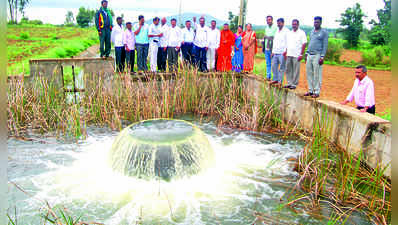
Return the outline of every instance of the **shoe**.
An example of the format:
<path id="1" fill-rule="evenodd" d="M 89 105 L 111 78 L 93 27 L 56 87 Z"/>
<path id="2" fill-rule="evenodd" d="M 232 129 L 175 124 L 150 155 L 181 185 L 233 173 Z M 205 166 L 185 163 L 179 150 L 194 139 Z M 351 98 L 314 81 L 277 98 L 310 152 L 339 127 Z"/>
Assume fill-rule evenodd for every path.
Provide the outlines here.
<path id="1" fill-rule="evenodd" d="M 310 96 L 313 98 L 318 98 L 319 96 L 319 94 L 314 94 Z"/>
<path id="2" fill-rule="evenodd" d="M 288 88 L 289 89 L 293 86 L 288 85 L 284 85 L 286 86 L 283 86 L 283 88 Z"/>
<path id="3" fill-rule="evenodd" d="M 297 88 L 294 86 L 291 86 L 288 88 L 293 90 Z"/>
<path id="4" fill-rule="evenodd" d="M 305 97 L 310 96 L 314 95 L 312 94 L 314 93 L 308 92 L 304 94 Z"/>

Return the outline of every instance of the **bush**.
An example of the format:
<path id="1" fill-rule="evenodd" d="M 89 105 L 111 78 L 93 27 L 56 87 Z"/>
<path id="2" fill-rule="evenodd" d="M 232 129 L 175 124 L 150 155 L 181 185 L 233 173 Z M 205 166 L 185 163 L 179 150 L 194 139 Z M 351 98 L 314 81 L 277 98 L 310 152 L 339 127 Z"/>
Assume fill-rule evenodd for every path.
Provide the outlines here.
<path id="1" fill-rule="evenodd" d="M 344 41 L 339 39 L 329 38 L 328 42 L 328 46 L 327 51 L 325 56 L 325 60 L 332 62 L 340 63 L 340 58 L 342 54 L 343 46 Z"/>
<path id="2" fill-rule="evenodd" d="M 377 46 L 372 49 L 368 50 L 364 50 L 360 52 L 362 52 L 362 63 L 369 66 L 374 66 L 384 64 L 391 64 L 391 60 L 385 59 L 385 56 L 387 56 L 390 54 L 390 50 L 384 46 Z"/>
<path id="3" fill-rule="evenodd" d="M 30 36 L 29 33 L 25 32 L 21 32 L 20 35 L 20 39 L 25 40 L 29 39 Z"/>

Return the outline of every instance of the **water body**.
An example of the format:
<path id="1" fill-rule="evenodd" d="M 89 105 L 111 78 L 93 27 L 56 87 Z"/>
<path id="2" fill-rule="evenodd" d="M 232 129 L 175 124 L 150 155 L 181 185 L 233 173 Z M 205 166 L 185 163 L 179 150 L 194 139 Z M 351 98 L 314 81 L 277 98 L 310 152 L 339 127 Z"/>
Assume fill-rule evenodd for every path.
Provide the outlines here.
<path id="1" fill-rule="evenodd" d="M 9 178 L 9 195 L 10 215 L 16 209 L 18 217 L 18 224 L 43 224 L 39 213 L 45 199 L 52 206 L 64 207 L 73 215 L 82 217 L 83 221 L 94 221 L 112 225 L 125 224 L 215 224 L 241 225 L 252 224 L 255 220 L 254 211 L 260 212 L 269 216 L 279 224 L 327 224 L 327 220 L 320 220 L 304 213 L 297 215 L 287 208 L 280 209 L 280 200 L 290 188 L 294 186 L 299 176 L 293 170 L 293 162 L 288 159 L 298 156 L 304 145 L 302 141 L 292 138 L 286 140 L 275 134 L 256 134 L 252 132 L 229 129 L 217 129 L 213 122 L 202 123 L 191 121 L 203 131 L 215 153 L 215 165 L 192 177 L 167 182 L 160 179 L 142 180 L 114 172 L 109 164 L 108 155 L 113 143 L 119 132 L 114 132 L 104 128 L 92 127 L 88 128 L 88 139 L 75 143 L 60 142 L 53 138 L 37 138 L 33 141 L 8 140 L 9 158 L 8 174 Z M 359 216 L 351 219 L 358 224 L 366 224 Z M 29 195 L 18 190 L 11 182 L 15 183 L 26 191 Z"/>

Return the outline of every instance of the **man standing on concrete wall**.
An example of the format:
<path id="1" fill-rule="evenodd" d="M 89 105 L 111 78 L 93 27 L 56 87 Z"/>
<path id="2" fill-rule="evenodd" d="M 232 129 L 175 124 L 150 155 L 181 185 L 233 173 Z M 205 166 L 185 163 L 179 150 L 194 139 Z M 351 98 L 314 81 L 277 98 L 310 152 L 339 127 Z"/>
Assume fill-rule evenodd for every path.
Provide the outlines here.
<path id="1" fill-rule="evenodd" d="M 161 23 L 160 30 L 163 35 L 160 38 L 158 53 L 157 60 L 158 70 L 161 72 L 165 72 L 166 70 L 167 51 L 167 47 L 168 43 L 167 34 L 169 27 L 167 24 L 167 21 L 165 17 L 164 16 L 161 20 Z"/>
<path id="2" fill-rule="evenodd" d="M 267 81 L 270 81 L 271 79 L 271 56 L 273 44 L 273 40 L 276 32 L 277 32 L 278 29 L 276 25 L 274 24 L 273 23 L 273 17 L 269 15 L 269 16 L 266 17 L 267 24 L 265 29 L 264 38 L 264 51 L 266 63 L 266 77 Z"/>
<path id="3" fill-rule="evenodd" d="M 206 56 L 207 60 L 207 67 L 208 71 L 213 71 L 215 70 L 216 56 L 217 49 L 219 48 L 220 42 L 220 31 L 216 26 L 216 21 L 214 20 L 211 21 L 211 26 L 208 33 L 208 48 Z"/>
<path id="4" fill-rule="evenodd" d="M 292 31 L 288 32 L 287 39 L 287 52 L 286 71 L 287 85 L 283 88 L 296 89 L 297 85 L 298 85 L 300 73 L 300 63 L 303 57 L 304 52 L 306 47 L 307 39 L 305 32 L 299 28 L 299 22 L 297 19 L 293 19 L 292 24 Z"/>
<path id="5" fill-rule="evenodd" d="M 180 28 L 176 26 L 176 19 L 172 18 L 174 19 L 171 19 L 171 26 L 168 31 L 167 35 L 168 41 L 167 53 L 169 70 L 171 73 L 177 72 L 178 68 L 178 55 L 181 45 L 182 37 L 182 33 Z"/>
<path id="6" fill-rule="evenodd" d="M 150 67 L 152 72 L 156 72 L 157 70 L 157 57 L 160 39 L 163 35 L 160 30 L 159 20 L 161 20 L 157 17 L 156 16 L 153 20 L 153 22 L 149 27 L 148 35 L 149 39 L 149 49 L 150 63 Z"/>
<path id="7" fill-rule="evenodd" d="M 127 22 L 126 25 L 126 29 L 123 38 L 123 42 L 125 47 L 126 55 L 127 67 L 129 71 L 130 69 L 130 74 L 134 73 L 135 52 L 135 36 L 133 31 L 132 30 L 132 26 L 131 22 Z"/>
<path id="8" fill-rule="evenodd" d="M 199 25 L 196 24 L 196 17 L 193 17 L 195 32 L 194 44 L 193 49 L 193 55 L 195 63 L 198 68 L 200 72 L 207 72 L 206 59 L 206 53 L 208 49 L 209 44 L 208 43 L 208 35 L 209 29 L 205 24 L 205 20 L 202 16 L 199 20 Z"/>
<path id="9" fill-rule="evenodd" d="M 111 49 L 111 35 L 113 24 L 112 16 L 109 9 L 108 8 L 108 1 L 106 0 L 102 0 L 101 3 L 101 7 L 97 12 L 95 16 L 95 20 L 96 28 L 98 32 L 100 41 L 100 56 L 101 58 L 105 57 L 109 57 L 109 56 Z"/>
<path id="10" fill-rule="evenodd" d="M 282 84 L 286 65 L 287 51 L 287 35 L 289 31 L 285 26 L 284 28 L 284 19 L 280 17 L 277 21 L 278 30 L 275 34 L 272 52 L 271 56 L 272 60 L 273 82 L 272 80 L 271 84 L 280 85 Z"/>
<path id="11" fill-rule="evenodd" d="M 324 62 L 324 57 L 326 53 L 328 45 L 328 32 L 324 29 L 321 28 L 322 18 L 318 16 L 314 18 L 314 29 L 311 33 L 308 48 L 306 54 L 306 68 L 308 85 L 309 91 L 303 96 L 310 96 L 313 98 L 318 98 L 320 94 L 321 85 L 322 81 L 322 66 Z"/>
<path id="12" fill-rule="evenodd" d="M 117 24 L 113 29 L 111 36 L 112 43 L 114 44 L 115 50 L 115 51 L 116 71 L 120 73 L 124 71 L 126 54 L 124 45 L 123 40 L 124 29 L 122 25 L 122 17 L 117 17 Z"/>
<path id="13" fill-rule="evenodd" d="M 149 27 L 146 23 L 145 25 L 145 20 L 143 14 L 138 17 L 139 22 L 134 25 L 133 29 L 135 36 L 136 44 L 135 44 L 137 55 L 137 62 L 138 72 L 142 72 L 142 71 L 146 72 L 148 69 L 147 65 L 147 61 L 149 46 L 149 40 L 148 35 Z"/>
<path id="14" fill-rule="evenodd" d="M 355 75 L 356 79 L 353 87 L 351 91 L 345 100 L 340 103 L 344 105 L 355 100 L 355 104 L 357 105 L 357 109 L 363 112 L 367 112 L 371 114 L 375 114 L 375 103 L 374 88 L 374 84 L 372 80 L 367 76 L 367 68 L 362 65 L 358 65 L 355 70 Z"/>
<path id="15" fill-rule="evenodd" d="M 193 62 L 192 55 L 193 42 L 195 34 L 194 30 L 191 27 L 191 21 L 187 20 L 185 24 L 185 27 L 182 31 L 183 38 L 181 47 L 182 53 L 185 63 L 190 64 L 194 63 Z"/>

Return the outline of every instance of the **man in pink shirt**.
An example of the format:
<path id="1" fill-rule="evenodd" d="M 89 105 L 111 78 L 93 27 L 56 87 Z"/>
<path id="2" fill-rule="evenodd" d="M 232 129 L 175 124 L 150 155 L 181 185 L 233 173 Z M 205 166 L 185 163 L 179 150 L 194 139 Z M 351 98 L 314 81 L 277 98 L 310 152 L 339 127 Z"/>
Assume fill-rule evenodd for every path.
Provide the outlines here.
<path id="1" fill-rule="evenodd" d="M 367 68 L 362 65 L 358 65 L 355 70 L 355 75 L 356 79 L 353 87 L 351 91 L 345 100 L 340 103 L 344 105 L 355 100 L 355 105 L 356 103 L 358 109 L 362 112 L 367 112 L 375 115 L 375 105 L 374 86 L 373 82 L 367 75 Z"/>
<path id="2" fill-rule="evenodd" d="M 127 22 L 126 25 L 126 29 L 123 36 L 123 43 L 125 47 L 126 55 L 126 59 L 128 68 L 130 69 L 130 73 L 133 74 L 134 72 L 135 52 L 135 35 L 133 31 L 132 30 L 132 26 L 131 22 Z"/>

